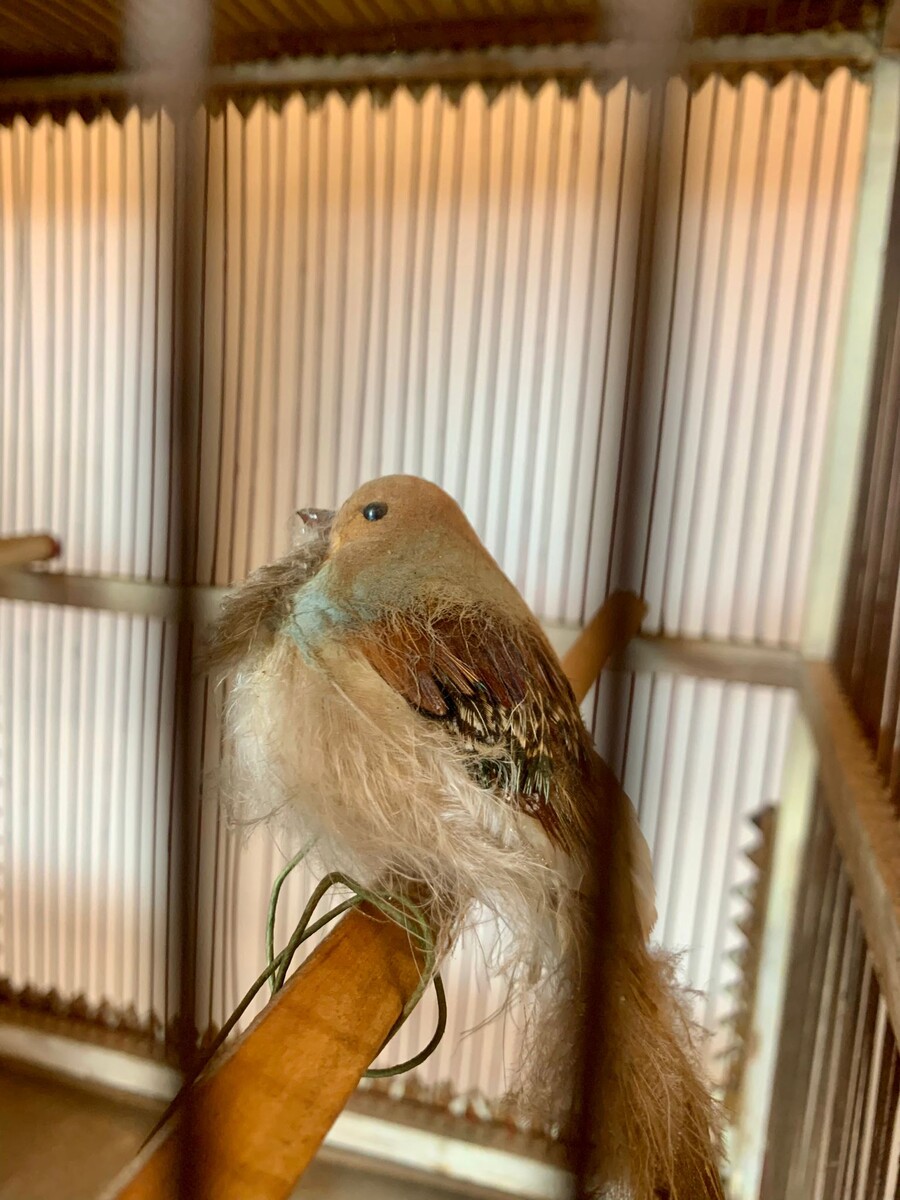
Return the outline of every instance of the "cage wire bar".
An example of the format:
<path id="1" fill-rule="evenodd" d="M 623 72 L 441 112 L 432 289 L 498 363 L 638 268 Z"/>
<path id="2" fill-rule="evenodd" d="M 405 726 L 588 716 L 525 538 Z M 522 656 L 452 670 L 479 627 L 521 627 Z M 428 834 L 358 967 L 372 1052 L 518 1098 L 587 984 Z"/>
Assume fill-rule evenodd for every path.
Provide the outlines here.
<path id="1" fill-rule="evenodd" d="M 654 237 L 660 208 L 672 202 L 673 197 L 660 193 L 660 169 L 663 143 L 662 126 L 665 116 L 665 93 L 677 55 L 679 35 L 687 15 L 686 6 L 674 5 L 664 15 L 665 27 L 654 31 L 660 38 L 656 58 L 648 73 L 650 100 L 643 159 L 644 167 L 639 194 L 638 255 L 627 356 L 623 421 L 613 509 L 608 575 L 628 579 L 635 578 L 639 541 L 636 517 L 640 509 L 639 493 L 649 488 L 654 474 L 647 451 L 651 444 L 643 429 L 648 410 L 644 369 L 654 288 L 659 286 L 654 270 Z M 575 1073 L 578 1120 L 572 1150 L 577 1200 L 590 1200 L 593 1170 L 592 1153 L 593 1132 L 604 1119 L 603 1076 L 611 1054 L 607 1031 L 614 1023 L 606 1017 L 617 1000 L 610 980 L 615 976 L 607 930 L 618 927 L 614 882 L 597 862 L 591 888 L 594 899 L 587 957 L 585 1015 L 581 1038 L 581 1059 Z M 601 721 L 602 734 L 614 745 L 618 744 L 628 719 L 633 690 L 626 702 L 623 688 L 613 687 L 611 701 Z M 617 845 L 623 836 L 617 809 L 606 815 L 607 827 L 599 832 L 598 844 Z M 624 548 L 614 571 L 612 557 L 618 545 Z M 617 541 L 617 522 L 622 521 L 621 539 Z"/>
<path id="2" fill-rule="evenodd" d="M 836 843 L 826 802 L 819 788 L 802 867 L 804 889 L 797 915 L 786 994 L 783 1040 L 776 1073 L 761 1196 L 866 1197 L 891 1199 L 896 1195 L 900 1157 L 900 1065 L 896 1036 L 866 943 L 857 905 Z"/>
<path id="3" fill-rule="evenodd" d="M 163 552 L 163 577 L 168 577 L 174 585 L 173 592 L 174 609 L 170 615 L 179 616 L 179 606 L 191 603 L 192 597 L 181 592 L 178 585 L 185 582 L 193 582 L 197 577 L 197 557 L 191 563 L 185 563 L 182 556 L 185 548 L 196 544 L 197 528 L 196 520 L 199 486 L 191 483 L 192 469 L 193 464 L 191 458 L 200 436 L 201 424 L 196 419 L 196 410 L 192 409 L 193 397 L 188 380 L 193 379 L 202 368 L 202 363 L 191 359 L 190 354 L 178 353 L 173 368 L 176 385 L 174 391 L 175 396 L 189 397 L 191 405 L 183 405 L 181 409 L 182 417 L 186 419 L 186 426 L 179 421 L 173 422 L 173 430 L 181 429 L 184 436 L 171 444 L 174 453 L 172 478 L 174 482 L 174 494 L 180 494 L 177 483 L 179 476 L 188 489 L 196 485 L 197 491 L 188 491 L 182 503 L 163 515 L 164 523 L 174 535 L 183 530 L 187 533 L 179 550 L 177 537 L 172 538 L 169 549 Z M 860 119 L 864 119 L 864 105 L 860 101 L 858 91 L 852 89 L 848 80 L 845 91 L 834 100 L 828 101 L 837 105 L 837 111 L 843 114 L 837 126 L 826 125 L 821 115 L 825 110 L 825 100 L 820 100 L 820 121 L 815 127 L 817 131 L 813 146 L 819 149 L 814 149 L 811 160 L 816 169 L 825 177 L 823 162 L 828 161 L 832 163 L 833 175 L 832 190 L 827 193 L 831 199 L 823 211 L 832 215 L 843 211 L 849 198 L 852 207 L 853 188 L 845 182 L 852 177 L 853 167 L 852 156 L 855 143 L 848 133 L 859 126 Z M 605 545 L 601 547 L 600 559 L 608 559 L 606 568 L 597 570 L 592 582 L 592 589 L 597 588 L 603 578 L 610 579 L 609 563 L 615 555 L 617 568 L 624 562 L 627 566 L 634 547 L 640 543 L 640 538 L 634 536 L 634 525 L 640 510 L 639 505 L 626 503 L 635 486 L 631 476 L 641 477 L 641 472 L 636 470 L 633 465 L 635 459 L 646 465 L 653 458 L 643 441 L 636 443 L 627 439 L 623 450 L 621 443 L 611 461 L 615 464 L 614 473 L 616 478 L 621 477 L 621 487 L 616 490 L 619 497 L 617 510 L 621 515 L 617 519 L 619 531 L 623 531 L 617 546 L 614 538 L 612 550 L 608 550 Z M 172 906 L 165 918 L 172 923 L 173 930 L 180 929 L 190 931 L 185 943 L 187 959 L 192 960 L 195 935 L 191 931 L 198 927 L 200 917 L 195 899 L 197 892 L 197 875 L 189 875 L 181 887 L 180 896 L 173 891 Z M 191 228 L 202 228 L 204 244 L 211 233 L 207 204 L 199 205 L 199 189 L 195 176 L 189 188 L 184 180 L 179 184 L 183 164 L 174 170 L 170 179 L 179 213 Z M 626 692 L 607 688 L 608 693 L 615 692 L 612 709 L 613 719 L 607 723 L 606 716 L 609 706 L 600 704 L 598 698 L 595 713 L 597 731 L 608 738 L 613 745 L 617 745 L 623 740 L 628 741 L 625 733 L 626 717 L 630 714 L 635 703 L 636 690 L 633 682 Z M 763 583 L 761 574 L 758 608 L 749 607 L 745 616 L 756 635 L 776 642 L 784 639 L 786 629 L 791 627 L 791 623 L 784 624 L 779 620 L 769 625 L 768 618 L 768 601 L 763 602 L 762 595 L 776 596 L 780 595 L 790 596 L 790 579 L 784 578 L 780 584 L 785 590 L 780 594 L 779 584 Z M 648 265 L 643 241 L 638 237 L 637 242 L 640 249 L 643 266 L 644 292 L 639 288 L 633 300 L 626 300 L 626 306 L 630 307 L 632 319 L 624 334 L 624 340 L 620 340 L 617 344 L 627 347 L 626 362 L 633 363 L 636 357 L 636 348 L 646 336 L 647 309 L 643 314 L 643 320 L 639 320 L 641 308 L 645 301 L 649 287 L 647 280 Z M 204 117 L 199 123 L 192 125 L 190 137 L 199 136 L 198 152 L 189 156 L 189 161 L 195 169 L 199 167 L 203 176 L 203 192 L 211 185 L 213 178 L 209 168 L 211 149 L 216 135 L 210 118 Z M 513 552 L 512 561 L 520 572 L 517 582 L 524 583 L 527 589 L 541 586 L 535 577 L 533 567 L 529 570 L 526 563 L 540 561 L 542 548 L 546 545 L 546 536 L 543 532 L 534 546 L 522 549 L 513 535 L 507 538 Z M 643 392 L 639 370 L 633 375 L 628 377 L 622 414 L 626 429 L 633 437 L 646 436 L 647 426 L 645 422 L 642 432 L 640 425 L 634 418 L 640 410 L 640 397 Z M 818 223 L 817 209 L 807 207 L 807 218 L 793 227 L 804 232 L 798 242 L 800 262 L 808 265 L 818 245 L 819 231 L 823 226 Z M 198 279 L 200 287 L 209 286 L 205 269 L 198 275 L 195 258 L 186 254 L 181 265 L 186 277 L 179 273 L 175 276 L 180 282 L 175 291 L 196 298 Z M 829 253 L 823 260 L 827 267 L 820 280 L 820 285 L 824 290 L 826 283 L 836 285 L 836 281 L 842 278 L 841 240 L 840 235 L 829 243 Z M 816 312 L 813 341 L 808 345 L 821 349 L 833 335 L 834 328 L 832 310 Z M 173 303 L 177 328 L 183 329 L 182 337 L 186 336 L 196 338 L 197 330 L 192 318 L 192 312 L 205 311 L 202 303 L 196 309 L 191 303 L 178 305 L 177 300 Z M 176 773 L 182 774 L 187 788 L 182 794 L 186 796 L 197 787 L 197 763 L 176 755 Z M 754 431 L 753 443 L 755 450 L 751 456 L 758 462 L 763 455 L 768 435 L 764 429 L 763 420 L 757 408 L 752 418 L 751 427 Z M 787 118 L 788 127 L 796 125 L 803 101 L 800 85 L 789 80 L 785 82 L 791 97 Z M 688 487 L 683 478 L 672 485 L 674 495 L 687 498 L 687 510 L 693 512 L 700 508 L 699 493 Z M 676 442 L 681 447 L 689 447 L 695 443 L 696 429 L 690 422 L 694 417 L 680 418 Z M 618 187 L 617 208 L 623 205 L 623 197 L 633 200 L 637 195 L 642 197 L 639 211 L 643 214 L 646 210 L 646 180 L 642 175 L 638 189 L 623 193 L 624 183 L 620 182 Z M 795 431 L 808 429 L 807 422 L 816 420 L 816 409 L 808 407 L 804 415 L 802 408 L 797 414 L 784 419 L 787 427 Z M 685 619 L 684 614 L 690 612 L 692 602 L 683 597 L 675 607 L 676 616 L 673 624 L 666 625 L 660 616 L 661 626 L 681 630 L 686 625 L 691 629 L 691 622 Z M 237 143 L 231 142 L 232 154 L 240 146 L 241 161 L 246 172 L 250 160 L 246 158 L 242 139 L 246 137 L 246 116 L 238 120 L 238 113 L 233 113 L 234 127 L 239 130 Z M 267 551 L 257 542 L 253 551 L 249 549 L 251 539 L 245 523 L 237 539 L 244 544 L 245 550 L 243 561 L 246 566 L 252 565 L 254 556 Z M 796 357 L 789 356 L 782 361 L 784 373 L 783 379 L 795 381 L 805 373 L 806 368 Z M 637 143 L 643 138 L 645 149 L 654 146 L 652 101 L 649 110 L 650 118 L 634 132 Z M 35 510 L 20 482 L 15 490 L 15 511 L 26 519 L 29 512 Z M 155 118 L 155 125 L 162 144 L 162 138 L 168 137 L 171 145 L 173 136 L 177 147 L 177 130 L 168 124 L 169 118 L 163 114 Z M 745 518 L 745 528 L 752 531 L 761 524 L 764 529 L 770 525 L 775 508 L 773 504 L 767 520 L 764 514 L 753 514 Z M 192 818 L 189 824 L 182 832 L 184 846 L 193 853 L 197 844 L 197 827 Z M 699 173 L 695 165 L 694 180 L 708 178 L 713 152 L 710 148 L 699 161 Z M 247 502 L 246 496 L 232 493 L 231 513 L 239 512 L 241 522 L 246 522 L 248 518 L 243 507 Z M 777 340 L 773 317 L 771 324 L 768 320 L 762 332 L 762 344 L 771 348 Z M 338 496 L 342 488 L 348 490 L 340 482 L 338 464 L 336 463 L 327 486 Z M 24 140 L 17 143 L 16 153 L 23 155 L 21 160 L 26 167 L 33 161 L 32 154 Z M 776 485 L 783 497 L 785 493 L 783 480 L 790 474 L 787 462 L 781 461 L 777 478 L 783 482 Z M 18 329 L 15 335 L 18 346 L 28 346 L 29 332 L 24 322 Z M 25 443 L 34 437 L 34 431 L 26 428 L 18 430 L 11 443 L 15 454 L 16 437 L 23 439 Z M 676 547 L 683 544 L 684 531 L 672 530 L 670 525 L 667 536 L 674 539 L 672 544 Z M 780 224 L 775 227 L 781 229 L 780 237 L 776 239 L 775 245 L 783 247 L 789 240 L 787 233 L 789 226 Z M 726 93 L 726 87 L 713 81 L 719 105 L 724 108 Z M 692 281 L 687 277 L 688 292 L 693 287 L 695 294 L 699 294 L 701 278 L 699 268 Z M 678 199 L 679 217 L 677 224 L 680 238 L 682 223 L 680 213 L 684 203 L 684 174 Z M 801 437 L 796 441 L 790 442 L 793 448 L 787 458 L 792 462 L 798 452 L 797 447 L 806 445 L 806 437 Z M 203 724 L 208 724 L 205 708 L 208 702 L 205 693 L 200 699 L 192 698 L 192 705 L 198 704 L 205 718 Z M 765 289 L 760 289 L 760 294 L 753 298 L 752 293 L 747 303 L 749 308 L 760 307 L 760 300 L 765 298 Z M 27 361 L 19 358 L 18 349 L 14 361 L 13 370 L 19 373 L 19 382 L 16 386 L 18 390 L 22 385 L 22 367 L 14 364 Z M 678 578 L 672 584 L 663 584 L 663 594 L 678 595 Z M 186 897 L 191 897 L 190 912 L 181 911 L 182 921 L 173 921 L 179 910 L 179 904 L 186 905 Z M 734 452 L 728 450 L 726 440 L 721 477 L 724 481 L 727 475 L 725 464 Z M 108 557 L 93 560 L 101 570 L 109 570 L 112 560 Z M 592 467 L 595 474 L 607 465 L 608 460 L 601 459 L 599 454 Z M 175 1010 L 182 1013 L 195 1011 L 193 1007 L 185 1007 L 183 996 L 181 1003 L 175 1005 Z M 691 351 L 687 370 L 694 370 L 690 363 L 698 360 L 701 350 Z M 416 416 L 422 422 L 415 439 L 424 436 L 425 413 Z M 602 511 L 602 505 L 598 497 L 591 495 L 592 510 Z M 636 112 L 639 93 L 629 88 L 629 96 Z M 583 597 L 579 597 L 578 611 L 576 615 L 585 616 L 586 606 Z M 793 563 L 797 556 L 785 548 L 783 561 Z M 250 426 L 256 434 L 259 411 L 255 408 Z M 493 512 L 495 524 L 495 537 L 500 535 L 501 531 L 496 508 Z M 688 143 L 688 121 L 684 128 L 684 154 L 686 160 Z M 603 542 L 596 527 L 588 535 L 588 539 Z M 758 193 L 762 186 L 763 173 L 758 170 L 756 174 L 756 188 Z M 221 582 L 228 582 L 227 576 L 239 573 L 235 568 L 237 564 L 233 563 Z M 673 279 L 670 312 L 674 313 L 676 287 Z M 655 461 L 654 472 L 661 470 L 665 482 L 665 463 L 661 468 L 658 457 Z M 774 276 L 769 286 L 769 299 L 776 295 Z M 61 379 L 51 380 L 51 390 L 55 392 L 60 388 Z M 183 227 L 181 246 L 188 246 L 190 241 Z M 656 444 L 657 452 L 663 443 L 662 432 L 662 418 L 660 418 L 660 437 Z M 708 632 L 710 626 L 705 622 L 698 626 L 693 626 L 701 632 Z M 666 558 L 676 560 L 678 555 L 667 547 Z M 227 550 L 229 558 L 234 554 L 234 536 Z M 534 594 L 538 599 L 529 596 L 533 603 L 540 603 L 541 591 L 537 590 Z M 453 223 L 441 227 L 445 230 L 442 236 L 449 236 Z M 713 250 L 708 248 L 705 252 L 709 262 L 714 261 Z M 103 580 L 97 580 L 97 596 L 102 595 Z M 647 575 L 648 548 L 643 563 L 643 575 Z M 160 474 L 158 481 L 159 491 L 163 491 L 164 474 Z M 174 809 L 181 812 L 187 821 L 187 805 Z M 708 211 L 708 201 L 704 198 L 701 211 L 706 215 Z M 539 498 L 532 501 L 535 513 L 540 509 Z M 169 794 L 177 800 L 180 791 L 174 787 Z M 177 257 L 173 252 L 171 261 L 173 269 L 177 269 Z M 622 339 L 622 329 L 616 327 L 614 338 Z M 711 393 L 711 382 L 701 393 L 708 397 Z M 673 315 L 669 320 L 669 337 L 672 337 Z M 58 492 L 56 511 L 59 511 L 62 492 Z M 185 728 L 180 719 L 174 723 L 174 728 Z M 157 149 L 157 172 L 161 159 L 161 151 Z M 827 148 L 832 144 L 837 150 L 837 157 Z M 246 239 L 248 229 L 244 224 L 241 236 Z M 757 230 L 758 220 L 751 221 L 751 229 Z M 14 579 L 8 586 L 14 591 L 17 585 Z M 231 852 L 225 847 L 223 851 L 226 860 Z M 669 373 L 668 364 L 663 376 L 668 380 Z M 720 268 L 719 278 L 724 279 L 724 268 Z M 801 508 L 809 502 L 805 499 L 800 499 Z M 848 161 L 842 166 L 842 155 L 846 155 Z M 802 310 L 802 292 L 797 311 Z M 810 382 L 808 396 L 812 395 L 813 384 Z M 832 129 L 840 132 L 840 137 L 834 137 Z M 798 324 L 793 330 L 795 335 L 802 326 Z M 433 222 L 433 216 L 426 216 L 426 222 Z M 692 320 L 691 327 L 693 340 L 695 326 Z M 834 286 L 839 296 L 843 288 Z M 281 218 L 276 211 L 275 222 L 279 222 Z M 656 116 L 658 120 L 664 119 L 657 110 Z M 163 438 L 161 443 L 164 450 L 167 439 Z M 688 99 L 688 114 L 693 100 Z M 822 367 L 823 377 L 827 372 L 827 367 Z M 703 433 L 701 445 L 707 444 Z M 174 628 L 170 624 L 169 631 L 170 637 Z M 446 362 L 447 353 L 445 348 L 443 357 Z M 746 420 L 746 416 L 739 416 L 740 421 Z M 542 599 L 546 605 L 547 598 L 545 594 Z M 807 206 L 812 205 L 812 200 L 807 200 Z M 733 632 L 731 628 L 726 628 L 726 633 Z M 748 504 L 746 498 L 739 503 Z M 175 671 L 179 671 L 176 658 Z M 128 473 L 123 469 L 122 478 Z M 821 439 L 821 431 L 815 436 Z M 183 863 L 189 861 L 186 854 Z M 545 513 L 544 530 L 547 526 Z M 189 201 L 185 198 L 189 196 L 194 197 Z M 271 539 L 271 524 L 268 535 Z M 771 102 L 766 98 L 765 106 Z M 201 390 L 200 403 L 204 394 Z M 523 562 L 526 566 L 522 575 Z M 349 155 L 350 148 L 344 148 Z M 17 198 L 23 198 L 20 191 Z M 13 477 L 7 472 L 7 479 Z M 812 186 L 808 192 L 812 196 Z M 802 201 L 799 211 L 803 211 Z M 763 537 L 763 547 L 767 543 Z M 666 355 L 667 365 L 670 358 Z M 566 118 L 556 117 L 560 121 Z M 26 169 L 25 178 L 29 178 Z M 545 254 L 551 251 L 545 248 Z M 713 328 L 719 328 L 716 322 Z M 649 547 L 649 535 L 646 543 Z M 660 611 L 664 606 L 660 602 Z M 784 160 L 788 161 L 787 152 Z M 682 257 L 687 257 L 687 250 Z M 809 284 L 802 284 L 805 289 Z M 741 313 L 745 312 L 742 304 Z M 145 161 L 142 154 L 141 163 Z M 187 349 L 190 353 L 190 342 Z M 715 295 L 719 289 L 714 289 Z M 23 420 L 29 420 L 26 415 Z M 337 110 L 331 109 L 332 114 Z M 232 156 L 232 170 L 234 161 Z M 757 237 L 755 231 L 752 236 Z M 219 851 L 217 842 L 217 856 Z M 666 427 L 667 434 L 670 429 Z"/>
<path id="4" fill-rule="evenodd" d="M 173 186 L 170 462 L 169 555 L 180 600 L 173 630 L 177 641 L 172 711 L 173 743 L 169 825 L 168 872 L 173 884 L 169 899 L 177 919 L 166 948 L 166 970 L 172 969 L 178 1002 L 174 1043 L 181 1086 L 186 1089 L 174 1133 L 174 1165 L 167 1189 L 184 1198 L 210 1196 L 210 1184 L 203 1171 L 213 1143 L 213 1129 L 198 1108 L 194 1083 L 202 1067 L 196 1020 L 197 954 L 196 893 L 200 859 L 191 799 L 201 787 L 194 750 L 202 711 L 193 677 L 196 618 L 186 586 L 194 577 L 198 531 L 199 488 L 194 467 L 202 419 L 202 392 L 195 383 L 202 358 L 195 314 L 203 308 L 202 258 L 196 253 L 196 233 L 205 213 L 208 175 L 197 123 L 205 120 L 205 88 L 210 46 L 210 9 L 208 0 L 194 0 L 150 6 L 129 0 L 126 9 L 125 41 L 136 61 L 162 72 L 158 94 L 143 99 L 163 104 L 173 119 Z"/>
<path id="5" fill-rule="evenodd" d="M 869 739 L 875 747 L 878 764 L 888 782 L 900 816 L 900 178 L 895 183 L 881 307 L 859 498 L 846 596 L 841 619 L 836 659 L 837 672 Z"/>

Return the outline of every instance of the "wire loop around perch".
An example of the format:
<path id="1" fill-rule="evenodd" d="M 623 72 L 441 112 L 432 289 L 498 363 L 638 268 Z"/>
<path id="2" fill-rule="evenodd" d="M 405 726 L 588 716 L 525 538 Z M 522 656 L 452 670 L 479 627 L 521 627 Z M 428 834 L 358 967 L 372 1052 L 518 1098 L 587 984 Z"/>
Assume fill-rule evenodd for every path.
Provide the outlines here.
<path id="1" fill-rule="evenodd" d="M 406 930 L 419 944 L 425 959 L 419 982 L 380 1049 L 379 1054 L 398 1031 L 418 1004 L 430 980 L 434 984 L 438 1013 L 435 1031 L 427 1045 L 413 1057 L 392 1067 L 368 1069 L 363 1076 L 369 1078 L 388 1078 L 412 1070 L 430 1057 L 443 1038 L 447 1021 L 446 993 L 440 975 L 436 970 L 436 950 L 433 934 L 421 909 L 408 899 L 371 891 L 339 872 L 328 873 L 316 886 L 287 944 L 277 955 L 274 948 L 274 935 L 279 897 L 284 884 L 291 873 L 303 860 L 313 845 L 308 842 L 282 869 L 273 882 L 267 913 L 266 934 L 266 966 L 244 995 L 207 1050 L 200 1070 L 193 1081 L 186 1083 L 168 1106 L 143 1143 L 147 1144 L 179 1106 L 191 1084 L 202 1075 L 267 981 L 273 996 L 284 986 L 291 963 L 298 948 L 327 924 L 350 909 L 367 902 Z M 353 893 L 311 924 L 314 912 L 324 895 L 334 886 L 343 886 Z"/>
<path id="2" fill-rule="evenodd" d="M 445 1031 L 447 1016 L 446 996 L 441 977 L 435 970 L 436 958 L 433 934 L 420 908 L 404 897 L 392 897 L 367 889 L 340 872 L 329 873 L 317 884 L 287 944 L 277 956 L 274 950 L 274 934 L 278 903 L 282 887 L 290 874 L 303 861 L 312 846 L 308 842 L 284 867 L 274 881 L 268 907 L 266 933 L 267 969 L 254 985 L 216 1040 L 219 1045 L 228 1034 L 267 978 L 273 995 L 283 986 L 293 957 L 300 945 L 331 921 L 351 908 L 367 902 L 405 929 L 418 941 L 425 955 L 425 964 L 419 983 L 381 1048 L 387 1045 L 415 1008 L 427 987 L 429 980 L 433 980 L 438 1008 L 438 1019 L 434 1034 L 424 1049 L 403 1063 L 388 1068 L 371 1068 L 363 1074 L 368 1078 L 384 1078 L 398 1075 L 413 1069 L 429 1058 L 439 1044 Z M 343 886 L 353 893 L 352 897 L 341 902 L 311 925 L 311 919 L 323 896 L 334 886 Z"/>

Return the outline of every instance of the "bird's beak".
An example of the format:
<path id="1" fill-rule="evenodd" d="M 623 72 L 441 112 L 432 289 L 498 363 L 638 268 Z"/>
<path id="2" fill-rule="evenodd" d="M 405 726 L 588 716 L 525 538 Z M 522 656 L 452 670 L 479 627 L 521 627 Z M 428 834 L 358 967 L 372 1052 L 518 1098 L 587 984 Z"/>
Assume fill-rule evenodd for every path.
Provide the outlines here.
<path id="1" fill-rule="evenodd" d="M 304 508 L 297 511 L 296 515 L 300 518 L 304 525 L 326 532 L 333 521 L 335 516 L 334 510 L 330 510 L 314 508 Z"/>

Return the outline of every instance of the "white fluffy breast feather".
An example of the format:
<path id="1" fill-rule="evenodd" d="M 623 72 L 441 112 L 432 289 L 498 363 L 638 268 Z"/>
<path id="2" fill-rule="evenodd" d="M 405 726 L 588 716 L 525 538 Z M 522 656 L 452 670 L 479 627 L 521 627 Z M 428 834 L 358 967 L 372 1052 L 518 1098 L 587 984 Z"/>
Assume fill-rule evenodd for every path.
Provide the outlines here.
<path id="1" fill-rule="evenodd" d="M 245 661 L 234 682 L 225 712 L 231 762 L 226 767 L 227 797 L 246 815 L 250 804 L 262 815 L 288 805 L 298 814 L 306 833 L 316 839 L 315 857 L 325 870 L 342 870 L 368 886 L 383 886 L 399 878 L 426 883 L 438 907 L 459 917 L 477 901 L 499 917 L 507 935 L 500 938 L 500 967 L 510 974 L 511 982 L 533 983 L 553 969 L 578 940 L 566 894 L 577 881 L 567 860 L 552 846 L 535 821 L 516 812 L 507 800 L 478 786 L 468 772 L 465 756 L 445 730 L 413 711 L 366 662 L 333 645 L 312 663 L 288 637 L 280 636 L 257 658 Z"/>

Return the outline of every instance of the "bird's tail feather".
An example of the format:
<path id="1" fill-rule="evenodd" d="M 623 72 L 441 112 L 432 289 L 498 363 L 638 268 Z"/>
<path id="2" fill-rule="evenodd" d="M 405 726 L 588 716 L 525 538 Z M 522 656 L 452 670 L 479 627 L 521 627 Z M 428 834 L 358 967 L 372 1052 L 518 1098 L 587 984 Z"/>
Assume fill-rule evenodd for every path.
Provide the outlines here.
<path id="1" fill-rule="evenodd" d="M 704 1080 L 697 1050 L 700 1034 L 691 1017 L 690 998 L 677 980 L 675 956 L 647 947 L 638 878 L 630 804 L 621 789 L 611 787 L 600 767 L 595 782 L 603 799 L 594 862 L 603 866 L 589 891 L 562 896 L 559 928 L 568 934 L 559 943 L 557 960 L 543 979 L 527 1044 L 523 1085 L 546 1111 L 553 1094 L 574 1096 L 564 1120 L 571 1132 L 589 1136 L 593 1178 L 602 1195 L 626 1195 L 632 1200 L 722 1200 L 720 1124 L 717 1107 Z M 588 1056 L 591 1079 L 579 1089 L 578 1066 Z M 579 1121 L 579 1104 L 590 1103 L 591 1122 Z"/>
<path id="2" fill-rule="evenodd" d="M 544 1113 L 568 1090 L 573 1103 L 562 1116 L 564 1138 L 578 1132 L 578 1104 L 587 1099 L 591 1106 L 590 1145 L 591 1177 L 599 1195 L 625 1195 L 631 1200 L 723 1200 L 719 1169 L 720 1145 L 717 1107 L 705 1085 L 696 1050 L 696 1033 L 689 1011 L 689 1002 L 676 980 L 674 958 L 639 945 L 619 946 L 609 955 L 602 1003 L 590 993 L 581 960 L 560 962 L 556 979 L 536 1013 L 526 1048 L 520 1096 Z M 596 1053 L 589 1096 L 578 1096 L 580 1066 L 586 1041 Z"/>
<path id="3" fill-rule="evenodd" d="M 609 1025 L 604 1045 L 605 1070 L 599 1071 L 592 1108 L 600 1116 L 596 1127 L 598 1172 L 626 1182 L 635 1200 L 663 1195 L 668 1200 L 721 1200 L 723 1194 L 718 1167 L 718 1123 L 712 1099 L 702 1078 L 688 1006 L 676 980 L 672 959 L 660 953 L 653 954 L 641 945 L 616 955 L 611 973 L 609 1003 L 605 1006 Z M 587 1037 L 591 1034 L 590 1017 L 586 1023 Z"/>

